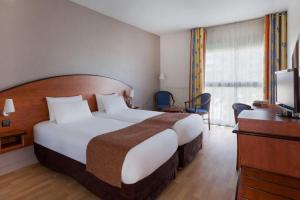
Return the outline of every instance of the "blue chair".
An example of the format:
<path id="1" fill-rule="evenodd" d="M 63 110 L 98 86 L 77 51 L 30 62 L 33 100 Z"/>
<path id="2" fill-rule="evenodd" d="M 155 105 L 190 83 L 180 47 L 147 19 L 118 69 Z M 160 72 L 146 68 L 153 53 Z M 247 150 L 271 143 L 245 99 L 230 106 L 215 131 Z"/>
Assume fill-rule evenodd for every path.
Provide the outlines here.
<path id="1" fill-rule="evenodd" d="M 155 109 L 158 110 L 162 110 L 164 108 L 169 107 L 174 105 L 175 101 L 172 93 L 171 93 L 167 91 L 159 91 L 155 93 Z"/>
<path id="2" fill-rule="evenodd" d="M 203 116 L 206 114 L 208 115 L 208 119 L 209 129 L 210 131 L 210 110 L 211 94 L 207 93 L 203 93 L 203 94 L 197 96 L 189 101 L 184 102 L 185 104 L 185 106 L 186 112 L 191 113 L 195 113 L 199 114 Z M 191 106 L 193 107 L 188 107 Z"/>
<path id="3" fill-rule="evenodd" d="M 234 111 L 234 116 L 236 125 L 238 122 L 238 115 L 244 110 L 252 110 L 251 106 L 246 104 L 240 103 L 234 103 L 232 106 L 232 107 Z"/>

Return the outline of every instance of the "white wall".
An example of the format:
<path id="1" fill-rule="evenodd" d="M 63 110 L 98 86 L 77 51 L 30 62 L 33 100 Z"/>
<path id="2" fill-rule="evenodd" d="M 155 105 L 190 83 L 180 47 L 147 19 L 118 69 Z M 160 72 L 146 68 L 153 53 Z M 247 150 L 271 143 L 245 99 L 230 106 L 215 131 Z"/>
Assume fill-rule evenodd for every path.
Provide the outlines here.
<path id="1" fill-rule="evenodd" d="M 190 33 L 187 29 L 187 31 L 183 31 L 162 35 L 160 38 L 160 62 L 161 72 L 164 72 L 166 75 L 166 79 L 162 81 L 160 86 L 161 90 L 168 90 L 174 94 L 175 100 L 177 105 L 184 105 L 184 101 L 188 100 L 189 82 L 190 58 Z"/>
<path id="2" fill-rule="evenodd" d="M 293 51 L 295 43 L 300 33 L 300 0 L 291 0 L 289 4 L 288 11 L 288 65 L 291 66 L 291 58 Z"/>

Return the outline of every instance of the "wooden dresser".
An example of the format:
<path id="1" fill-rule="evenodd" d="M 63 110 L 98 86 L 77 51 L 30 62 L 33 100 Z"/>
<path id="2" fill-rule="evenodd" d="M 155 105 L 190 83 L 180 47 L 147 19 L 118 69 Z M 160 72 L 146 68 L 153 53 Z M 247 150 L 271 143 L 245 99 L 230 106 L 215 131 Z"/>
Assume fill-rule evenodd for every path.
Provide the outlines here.
<path id="1" fill-rule="evenodd" d="M 266 194 L 273 195 L 273 198 L 265 198 L 258 196 L 254 198 L 249 194 L 242 197 L 238 195 L 241 194 L 241 190 L 245 191 L 245 188 L 254 188 L 251 186 L 247 186 L 243 180 L 244 180 L 245 169 L 251 169 L 258 170 L 260 174 L 269 173 L 275 176 L 287 177 L 278 180 L 275 184 L 286 185 L 286 181 L 290 178 L 294 180 L 300 180 L 300 120 L 287 118 L 284 118 L 277 116 L 279 109 L 276 105 L 270 105 L 265 108 L 257 108 L 253 110 L 246 110 L 241 113 L 238 118 L 238 125 L 234 132 L 237 133 L 238 145 L 238 158 L 240 170 L 240 180 L 238 184 L 237 199 L 276 199 L 274 196 L 278 197 L 278 199 L 300 199 L 300 193 L 297 193 L 293 198 L 276 193 L 276 189 L 270 190 L 265 189 L 272 187 L 272 181 L 263 181 L 264 184 L 258 184 L 254 191 L 261 191 L 261 194 Z M 296 190 L 300 190 L 299 186 Z"/>
<path id="2" fill-rule="evenodd" d="M 296 199 L 294 200 L 300 199 L 300 179 L 278 174 L 256 169 L 247 167 L 242 167 L 240 172 L 237 197 L 238 200 L 279 200 Z"/>

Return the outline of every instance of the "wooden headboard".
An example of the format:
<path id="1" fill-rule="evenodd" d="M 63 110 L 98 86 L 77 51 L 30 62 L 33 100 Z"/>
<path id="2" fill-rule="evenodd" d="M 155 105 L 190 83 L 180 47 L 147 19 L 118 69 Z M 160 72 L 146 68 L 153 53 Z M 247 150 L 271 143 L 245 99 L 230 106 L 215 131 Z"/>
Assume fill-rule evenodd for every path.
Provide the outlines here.
<path id="1" fill-rule="evenodd" d="M 55 97 L 82 95 L 85 100 L 87 98 L 91 111 L 96 111 L 97 109 L 95 94 L 106 94 L 117 93 L 122 96 L 124 93 L 129 94 L 131 86 L 117 80 L 106 77 L 95 75 L 65 75 L 61 76 L 51 77 L 26 83 L 0 92 L 0 116 L 1 121 L 4 119 L 9 119 L 11 123 L 10 127 L 0 127 L 0 134 L 11 130 L 20 129 L 26 131 L 25 142 L 25 146 L 32 145 L 33 143 L 33 126 L 39 122 L 44 121 L 49 119 L 47 104 L 45 98 L 46 96 Z M 12 113 L 8 117 L 4 117 L 2 114 L 4 103 L 6 98 L 12 98 L 15 106 L 16 112 Z"/>

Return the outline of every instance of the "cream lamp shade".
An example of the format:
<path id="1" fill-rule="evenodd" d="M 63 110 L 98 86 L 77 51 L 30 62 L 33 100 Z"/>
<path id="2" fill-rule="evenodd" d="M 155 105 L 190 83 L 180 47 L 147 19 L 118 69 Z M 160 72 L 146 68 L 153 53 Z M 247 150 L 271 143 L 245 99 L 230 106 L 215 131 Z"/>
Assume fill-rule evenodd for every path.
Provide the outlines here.
<path id="1" fill-rule="evenodd" d="M 3 111 L 3 115 L 6 116 L 7 116 L 11 113 L 15 112 L 15 108 L 14 106 L 13 99 L 6 99 L 5 102 Z"/>
<path id="2" fill-rule="evenodd" d="M 161 72 L 159 76 L 159 80 L 165 80 L 166 79 L 165 74 L 164 72 Z"/>
<path id="3" fill-rule="evenodd" d="M 132 98 L 134 97 L 134 92 L 133 88 L 130 92 L 129 97 Z"/>

